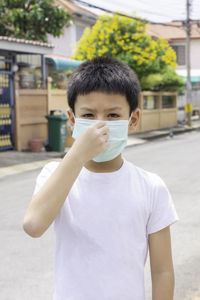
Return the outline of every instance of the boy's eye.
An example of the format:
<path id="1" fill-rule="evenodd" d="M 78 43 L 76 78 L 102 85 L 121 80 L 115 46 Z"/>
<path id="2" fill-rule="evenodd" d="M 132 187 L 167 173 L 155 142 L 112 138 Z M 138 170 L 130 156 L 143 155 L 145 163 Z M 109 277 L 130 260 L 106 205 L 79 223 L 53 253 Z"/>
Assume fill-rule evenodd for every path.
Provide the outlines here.
<path id="1" fill-rule="evenodd" d="M 93 115 L 91 114 L 85 114 L 81 117 L 90 118 L 88 117 L 93 117 Z"/>
<path id="2" fill-rule="evenodd" d="M 118 118 L 120 116 L 117 114 L 109 114 L 110 117 L 114 118 Z"/>
<path id="3" fill-rule="evenodd" d="M 89 118 L 94 117 L 94 115 L 90 113 L 82 115 L 83 118 Z M 110 118 L 117 118 L 120 116 L 117 114 L 112 113 L 107 116 Z"/>

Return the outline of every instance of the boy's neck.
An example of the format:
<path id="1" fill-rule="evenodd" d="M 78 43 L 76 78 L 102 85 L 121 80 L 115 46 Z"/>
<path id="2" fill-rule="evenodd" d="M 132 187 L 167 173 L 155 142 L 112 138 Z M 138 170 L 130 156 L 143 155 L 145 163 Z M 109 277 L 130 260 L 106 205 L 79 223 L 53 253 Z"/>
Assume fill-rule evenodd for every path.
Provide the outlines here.
<path id="1" fill-rule="evenodd" d="M 84 166 L 86 168 L 90 171 L 93 172 L 101 173 L 102 172 L 112 172 L 116 171 L 121 168 L 122 164 L 123 164 L 123 160 L 120 153 L 120 155 L 118 156 L 114 159 L 110 161 L 102 162 L 96 162 L 92 160 L 88 161 Z"/>

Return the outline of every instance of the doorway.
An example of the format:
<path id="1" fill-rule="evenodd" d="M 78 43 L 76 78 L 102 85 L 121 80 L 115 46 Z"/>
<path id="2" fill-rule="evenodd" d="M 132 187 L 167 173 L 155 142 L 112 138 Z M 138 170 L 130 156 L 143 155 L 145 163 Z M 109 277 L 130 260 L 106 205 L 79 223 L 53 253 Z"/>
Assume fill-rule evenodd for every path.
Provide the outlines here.
<path id="1" fill-rule="evenodd" d="M 0 54 L 0 151 L 10 149 L 14 149 L 14 137 L 13 133 L 14 117 L 14 110 L 13 87 L 12 65 L 13 65 L 12 57 Z"/>

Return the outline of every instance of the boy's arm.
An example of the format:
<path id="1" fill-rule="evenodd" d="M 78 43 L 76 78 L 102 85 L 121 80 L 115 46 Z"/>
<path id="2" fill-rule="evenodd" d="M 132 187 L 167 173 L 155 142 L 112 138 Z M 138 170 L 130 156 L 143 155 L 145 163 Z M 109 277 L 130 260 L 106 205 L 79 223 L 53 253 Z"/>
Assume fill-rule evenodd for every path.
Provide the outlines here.
<path id="1" fill-rule="evenodd" d="M 173 300 L 174 288 L 175 282 L 172 256 L 171 245 L 170 226 L 168 226 L 163 229 L 157 232 L 149 234 L 149 245 L 150 265 L 151 269 L 152 287 L 152 300 Z"/>
<path id="2" fill-rule="evenodd" d="M 33 237 L 40 237 L 48 228 L 54 220 L 59 212 L 72 186 L 79 174 L 84 164 L 108 148 L 108 128 L 105 122 L 100 121 L 89 127 L 86 130 L 74 143 L 71 149 L 65 156 L 58 166 L 40 189 L 34 196 L 30 202 L 24 217 L 23 224 L 23 228 L 26 233 Z"/>

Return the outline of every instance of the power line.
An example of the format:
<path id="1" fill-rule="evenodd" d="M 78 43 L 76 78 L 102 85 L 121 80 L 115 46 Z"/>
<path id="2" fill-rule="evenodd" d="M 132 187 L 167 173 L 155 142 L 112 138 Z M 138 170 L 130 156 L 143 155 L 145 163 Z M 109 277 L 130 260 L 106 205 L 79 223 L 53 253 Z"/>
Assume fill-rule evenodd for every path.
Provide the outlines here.
<path id="1" fill-rule="evenodd" d="M 141 21 L 145 23 L 149 23 L 151 24 L 167 26 L 180 28 L 184 26 L 182 25 L 176 25 L 168 24 L 164 23 L 156 22 L 149 21 L 143 18 L 139 18 L 128 15 L 121 13 L 117 12 L 104 8 L 97 6 L 93 4 L 91 4 L 81 0 L 68 0 L 71 2 L 77 2 L 83 5 L 84 6 L 86 6 L 97 9 L 110 13 L 125 17 L 133 19 L 137 21 Z"/>
<path id="2" fill-rule="evenodd" d="M 161 16 L 166 18 L 170 18 L 170 16 L 159 12 L 157 10 L 155 13 L 155 10 L 153 11 L 148 10 L 148 7 L 147 9 L 142 7 L 143 6 L 147 6 L 147 3 L 145 1 L 137 0 L 136 0 L 137 1 L 135 2 L 139 4 L 138 8 L 136 8 L 137 10 L 142 12 L 150 14 L 156 16 L 154 15 L 159 16 Z M 120 4 L 119 2 L 116 3 Z M 139 5 L 143 4 L 142 5 L 142 6 Z"/>
<path id="3" fill-rule="evenodd" d="M 130 16 L 125 14 L 119 13 L 105 8 L 94 5 L 81 0 L 68 0 L 71 2 L 77 2 L 83 5 L 84 6 L 86 6 L 97 9 L 110 13 L 115 14 L 126 17 L 136 20 L 145 22 L 145 23 L 149 22 L 147 20 L 135 17 Z"/>

